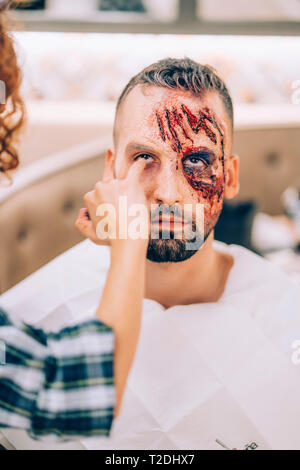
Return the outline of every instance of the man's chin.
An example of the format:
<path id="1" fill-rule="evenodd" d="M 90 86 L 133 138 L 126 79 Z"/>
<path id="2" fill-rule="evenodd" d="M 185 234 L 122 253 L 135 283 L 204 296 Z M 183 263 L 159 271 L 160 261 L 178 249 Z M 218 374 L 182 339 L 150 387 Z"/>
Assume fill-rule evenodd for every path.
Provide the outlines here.
<path id="1" fill-rule="evenodd" d="M 190 244 L 186 241 L 181 239 L 150 239 L 148 246 L 147 253 L 147 259 L 151 261 L 159 263 L 174 262 L 179 262 L 184 261 L 190 258 L 200 249 L 204 242 L 203 240 L 194 241 Z M 192 249 L 189 245 L 193 246 Z"/>

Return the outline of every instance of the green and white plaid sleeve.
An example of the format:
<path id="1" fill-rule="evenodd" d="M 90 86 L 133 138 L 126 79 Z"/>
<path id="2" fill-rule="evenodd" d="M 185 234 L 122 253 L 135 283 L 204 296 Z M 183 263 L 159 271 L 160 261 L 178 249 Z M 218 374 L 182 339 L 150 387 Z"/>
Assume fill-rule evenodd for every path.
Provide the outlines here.
<path id="1" fill-rule="evenodd" d="M 112 425 L 115 400 L 115 392 L 113 370 L 114 333 L 112 329 L 96 319 L 63 330 L 57 333 L 46 333 L 23 323 L 19 319 L 10 317 L 0 308 L 0 426 L 27 430 L 32 438 L 45 440 L 64 440 L 99 435 L 108 436 Z"/>

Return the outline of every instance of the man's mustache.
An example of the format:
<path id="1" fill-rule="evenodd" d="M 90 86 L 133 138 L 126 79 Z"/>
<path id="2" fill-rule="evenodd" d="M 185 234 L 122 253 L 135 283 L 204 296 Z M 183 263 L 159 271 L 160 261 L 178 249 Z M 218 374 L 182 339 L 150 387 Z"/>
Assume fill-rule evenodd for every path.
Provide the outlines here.
<path id="1" fill-rule="evenodd" d="M 192 214 L 188 213 L 188 215 L 186 210 L 183 214 L 183 212 L 180 206 L 176 205 L 168 206 L 165 204 L 154 204 L 156 205 L 151 205 L 150 215 L 151 217 L 151 221 L 159 219 L 160 215 L 162 218 L 164 215 L 168 216 L 172 215 L 172 216 L 186 222 L 184 223 L 189 223 L 193 225 L 193 227 L 195 226 L 195 222 L 193 218 Z M 85 214 L 88 219 L 91 220 L 88 210 L 86 210 Z"/>
<path id="2" fill-rule="evenodd" d="M 175 219 L 175 217 L 183 221 L 185 216 L 186 222 L 192 222 L 192 214 L 188 213 L 186 212 L 188 211 L 183 212 L 180 206 L 176 205 L 168 206 L 165 204 L 161 204 L 159 205 L 151 205 L 150 216 L 151 214 L 151 221 L 158 219 L 160 218 L 158 217 L 168 216 L 172 215 Z"/>

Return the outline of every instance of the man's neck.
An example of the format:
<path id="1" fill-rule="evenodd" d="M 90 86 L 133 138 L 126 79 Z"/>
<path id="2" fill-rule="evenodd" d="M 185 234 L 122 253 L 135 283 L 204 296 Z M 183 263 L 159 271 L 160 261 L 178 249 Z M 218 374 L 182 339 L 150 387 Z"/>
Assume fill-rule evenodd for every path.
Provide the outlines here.
<path id="1" fill-rule="evenodd" d="M 184 305 L 193 303 L 210 302 L 217 301 L 221 296 L 225 287 L 229 272 L 233 264 L 233 260 L 231 256 L 214 250 L 213 245 L 213 231 L 207 239 L 199 251 L 190 258 L 182 262 L 172 263 L 157 263 L 147 260 L 146 267 L 146 280 L 145 297 L 157 301 L 167 308 L 176 305 Z"/>

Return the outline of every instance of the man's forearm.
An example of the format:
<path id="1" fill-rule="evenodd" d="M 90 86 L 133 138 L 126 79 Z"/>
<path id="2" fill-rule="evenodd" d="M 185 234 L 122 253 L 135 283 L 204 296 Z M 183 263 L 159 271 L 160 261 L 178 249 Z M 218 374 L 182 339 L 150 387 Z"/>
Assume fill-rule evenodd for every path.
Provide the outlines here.
<path id="1" fill-rule="evenodd" d="M 111 263 L 103 293 L 101 301 L 97 312 L 97 316 L 100 320 L 113 328 L 115 336 L 114 371 L 116 390 L 116 397 L 115 416 L 118 415 L 127 379 L 134 357 L 140 332 L 141 322 L 142 303 L 144 294 L 145 282 L 145 268 L 147 244 L 141 240 L 127 240 L 115 247 L 111 247 Z"/>

